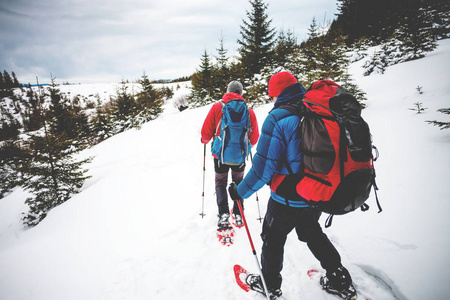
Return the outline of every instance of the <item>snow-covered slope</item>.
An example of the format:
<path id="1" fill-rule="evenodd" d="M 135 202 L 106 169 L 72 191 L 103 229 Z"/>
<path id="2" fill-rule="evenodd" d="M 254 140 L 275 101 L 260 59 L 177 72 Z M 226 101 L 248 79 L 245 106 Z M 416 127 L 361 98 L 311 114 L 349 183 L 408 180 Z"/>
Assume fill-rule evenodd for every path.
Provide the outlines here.
<path id="1" fill-rule="evenodd" d="M 85 184 L 83 191 L 64 204 L 52 210 L 46 219 L 34 229 L 23 230 L 19 222 L 27 194 L 19 189 L 0 201 L 0 300 L 104 299 L 263 299 L 258 295 L 244 292 L 235 284 L 232 269 L 234 264 L 239 264 L 256 273 L 256 266 L 244 228 L 238 231 L 234 245 L 228 248 L 220 245 L 215 235 L 217 207 L 215 203 L 213 162 L 208 149 L 206 164 L 205 217 L 201 219 L 202 197 L 203 146 L 200 142 L 201 126 L 210 106 L 180 113 L 171 107 L 158 119 L 144 125 L 141 130 L 131 130 L 113 137 L 80 155 L 96 157 L 88 167 L 92 176 Z M 449 219 L 450 200 L 448 168 L 450 164 L 450 131 L 442 131 L 428 124 L 424 120 L 448 120 L 448 116 L 438 113 L 437 109 L 450 106 L 447 68 L 450 62 L 450 40 L 440 41 L 438 50 L 423 59 L 390 67 L 384 75 L 362 76 L 361 62 L 353 64 L 351 71 L 360 87 L 367 92 L 368 102 L 362 116 L 370 123 L 374 141 L 381 155 L 376 164 L 379 197 L 384 211 L 378 215 L 373 193 L 368 202 L 371 208 L 368 212 L 358 212 L 334 218 L 333 226 L 325 231 L 341 253 L 345 266 L 350 270 L 356 287 L 372 299 L 446 299 L 450 292 Z M 336 299 L 321 290 L 318 284 L 308 278 L 306 270 L 321 267 L 304 244 L 292 232 L 286 244 L 282 287 L 285 299 Z M 247 220 L 258 254 L 261 248 L 259 215 L 256 198 L 252 197 L 245 202 Z M 267 186 L 258 192 L 261 214 L 265 212 L 269 192 Z M 265 105 L 255 109 L 260 126 L 271 107 Z M 427 109 L 422 115 L 410 110 L 415 102 L 421 102 Z M 416 91 L 416 86 L 423 86 L 423 95 Z"/>

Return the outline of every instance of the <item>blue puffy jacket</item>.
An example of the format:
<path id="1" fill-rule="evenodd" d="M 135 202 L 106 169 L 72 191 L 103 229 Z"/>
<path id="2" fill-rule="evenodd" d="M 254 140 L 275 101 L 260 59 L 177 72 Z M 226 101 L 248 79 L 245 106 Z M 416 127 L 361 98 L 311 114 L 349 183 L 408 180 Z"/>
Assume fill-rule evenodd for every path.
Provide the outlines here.
<path id="1" fill-rule="evenodd" d="M 277 177 L 290 174 L 285 163 L 287 161 L 293 173 L 299 173 L 301 170 L 302 154 L 300 150 L 301 134 L 299 128 L 300 118 L 290 110 L 278 107 L 288 104 L 293 106 L 302 99 L 306 91 L 299 83 L 295 83 L 282 91 L 269 114 L 263 124 L 259 141 L 257 147 L 257 152 L 253 158 L 252 167 L 244 179 L 237 187 L 238 194 L 244 199 L 248 198 L 266 184 L 271 183 L 271 197 L 276 201 L 285 205 L 287 200 L 290 206 L 295 207 L 307 207 L 308 205 L 302 201 L 292 201 L 278 195 L 273 191 L 277 188 L 273 186 L 277 181 Z"/>

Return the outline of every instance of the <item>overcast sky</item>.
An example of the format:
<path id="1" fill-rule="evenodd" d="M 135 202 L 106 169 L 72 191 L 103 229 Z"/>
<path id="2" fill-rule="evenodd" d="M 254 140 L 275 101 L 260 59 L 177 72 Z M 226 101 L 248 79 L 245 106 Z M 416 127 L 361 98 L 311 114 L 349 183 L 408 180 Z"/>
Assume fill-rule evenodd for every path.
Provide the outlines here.
<path id="1" fill-rule="evenodd" d="M 240 36 L 240 27 L 247 18 L 246 11 L 251 11 L 251 6 L 248 0 L 64 0 L 0 0 L 0 71 L 15 72 L 20 82 L 34 84 L 38 75 L 41 82 L 48 82 L 51 74 L 56 77 L 57 83 L 67 81 L 75 83 L 102 82 L 119 82 L 123 79 L 134 80 L 140 77 L 145 72 L 150 79 L 171 79 L 191 75 L 200 64 L 200 59 L 205 49 L 212 56 L 217 55 L 221 36 L 224 40 L 224 46 L 229 57 L 237 54 L 237 40 Z M 294 31 L 299 41 L 303 41 L 314 16 L 319 23 L 333 19 L 337 11 L 336 0 L 265 0 L 269 4 L 267 12 L 274 28 Z"/>

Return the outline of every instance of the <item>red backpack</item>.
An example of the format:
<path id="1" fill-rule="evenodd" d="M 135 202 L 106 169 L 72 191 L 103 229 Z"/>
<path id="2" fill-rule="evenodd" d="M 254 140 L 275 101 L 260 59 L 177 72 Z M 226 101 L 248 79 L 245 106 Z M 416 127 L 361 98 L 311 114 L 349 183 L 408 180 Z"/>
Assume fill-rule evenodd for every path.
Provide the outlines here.
<path id="1" fill-rule="evenodd" d="M 361 106 L 352 94 L 331 80 L 319 80 L 314 83 L 305 95 L 302 101 L 304 105 L 303 110 L 300 114 L 303 118 L 301 122 L 302 139 L 301 143 L 304 168 L 302 174 L 293 174 L 288 165 L 289 174 L 300 178 L 295 187 L 297 193 L 303 201 L 331 215 L 327 221 L 326 227 L 331 226 L 332 216 L 346 214 L 360 207 L 364 211 L 369 208 L 366 203 L 373 185 L 376 194 L 375 172 L 373 163 L 375 159 L 372 154 L 373 148 L 368 124 L 361 117 Z M 377 199 L 379 213 L 382 210 Z"/>

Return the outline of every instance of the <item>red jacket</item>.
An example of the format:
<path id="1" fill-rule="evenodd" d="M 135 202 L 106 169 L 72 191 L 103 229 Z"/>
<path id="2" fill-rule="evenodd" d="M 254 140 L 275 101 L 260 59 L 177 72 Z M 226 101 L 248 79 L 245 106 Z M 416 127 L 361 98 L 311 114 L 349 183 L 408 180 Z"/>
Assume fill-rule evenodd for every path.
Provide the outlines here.
<path id="1" fill-rule="evenodd" d="M 220 128 L 217 128 L 220 121 L 222 117 L 222 105 L 218 100 L 211 108 L 204 122 L 201 132 L 201 139 L 202 143 L 206 144 L 212 139 L 219 135 L 220 135 Z M 249 108 L 250 122 L 249 136 L 249 140 L 252 146 L 256 144 L 259 138 L 259 130 L 255 113 L 251 108 Z M 241 99 L 241 100 L 245 101 L 243 97 L 236 93 L 226 93 L 222 98 L 221 102 L 226 103 L 231 100 Z"/>

